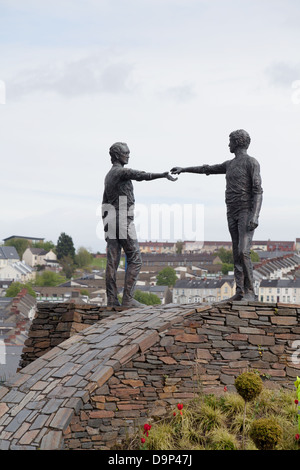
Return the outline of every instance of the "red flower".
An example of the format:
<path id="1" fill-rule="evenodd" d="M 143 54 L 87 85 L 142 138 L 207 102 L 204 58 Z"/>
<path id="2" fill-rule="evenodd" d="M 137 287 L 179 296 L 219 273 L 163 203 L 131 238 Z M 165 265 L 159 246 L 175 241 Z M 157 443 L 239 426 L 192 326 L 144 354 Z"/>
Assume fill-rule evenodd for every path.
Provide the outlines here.
<path id="1" fill-rule="evenodd" d="M 224 391 L 227 392 L 227 386 L 224 386 Z"/>
<path id="2" fill-rule="evenodd" d="M 173 412 L 173 416 L 176 416 L 176 412 Z"/>
<path id="3" fill-rule="evenodd" d="M 141 442 L 143 445 L 146 441 L 146 439 L 145 438 L 141 438 Z"/>
<path id="4" fill-rule="evenodd" d="M 300 437 L 299 433 L 298 435 L 297 433 L 295 436 L 296 441 L 298 441 Z"/>
<path id="5" fill-rule="evenodd" d="M 183 404 L 177 404 L 177 406 L 178 410 L 182 410 L 183 408 Z"/>
<path id="6" fill-rule="evenodd" d="M 295 401 L 294 401 L 297 406 L 299 402 L 296 398 Z"/>
<path id="7" fill-rule="evenodd" d="M 150 430 L 152 426 L 146 423 L 145 425 L 144 423 L 144 435 L 145 433 L 148 438 L 148 433 Z"/>

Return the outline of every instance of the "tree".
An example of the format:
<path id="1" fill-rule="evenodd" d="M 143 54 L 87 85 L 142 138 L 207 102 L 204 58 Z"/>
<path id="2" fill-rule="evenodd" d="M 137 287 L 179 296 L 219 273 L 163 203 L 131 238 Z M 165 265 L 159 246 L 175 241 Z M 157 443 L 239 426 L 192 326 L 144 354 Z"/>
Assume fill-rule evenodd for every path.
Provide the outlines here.
<path id="1" fill-rule="evenodd" d="M 81 295 L 84 296 L 90 297 L 90 294 L 88 290 L 86 289 L 81 289 L 80 292 Z"/>
<path id="2" fill-rule="evenodd" d="M 171 287 L 172 285 L 173 287 L 177 280 L 177 276 L 176 273 L 174 269 L 170 267 L 165 267 L 158 273 L 157 278 L 157 285 L 162 285 Z"/>
<path id="3" fill-rule="evenodd" d="M 33 297 L 35 298 L 36 296 L 36 294 L 31 285 L 28 283 L 23 284 L 19 282 L 13 282 L 7 290 L 5 296 L 8 297 L 13 298 L 17 296 L 19 292 L 23 289 L 27 289 L 27 293 Z"/>
<path id="4" fill-rule="evenodd" d="M 222 263 L 222 269 L 221 267 L 222 274 L 227 275 L 229 271 L 233 271 L 234 269 L 234 264 L 228 263 Z"/>
<path id="5" fill-rule="evenodd" d="M 181 254 L 183 249 L 184 244 L 183 241 L 178 240 L 176 243 L 176 252 L 177 254 Z"/>
<path id="6" fill-rule="evenodd" d="M 65 256 L 61 259 L 60 260 L 60 265 L 62 266 L 64 274 L 68 279 L 72 278 L 73 275 L 76 269 L 76 266 L 72 257 L 70 256 Z"/>
<path id="7" fill-rule="evenodd" d="M 37 275 L 36 278 L 35 285 L 38 286 L 42 287 L 51 286 L 56 286 L 66 281 L 65 277 L 61 276 L 61 275 L 52 271 L 43 271 L 42 273 Z"/>
<path id="8" fill-rule="evenodd" d="M 11 240 L 7 240 L 5 243 L 5 246 L 11 246 L 15 247 L 21 260 L 23 255 L 23 254 L 28 247 L 30 246 L 30 242 L 28 240 L 20 238 L 12 238 Z"/>
<path id="9" fill-rule="evenodd" d="M 233 254 L 232 250 L 227 250 L 223 247 L 219 249 L 217 253 L 222 262 L 223 263 L 230 264 L 234 264 L 233 258 Z"/>
<path id="10" fill-rule="evenodd" d="M 66 233 L 62 232 L 59 237 L 57 242 L 56 249 L 57 256 L 58 260 L 60 260 L 65 257 L 71 256 L 70 257 L 74 260 L 75 254 L 75 250 L 72 238 L 68 235 Z"/>
<path id="11" fill-rule="evenodd" d="M 77 251 L 76 255 L 75 256 L 75 262 L 79 268 L 81 268 L 88 267 L 91 263 L 93 261 L 93 257 L 91 253 L 86 249 L 84 247 L 80 247 Z"/>
<path id="12" fill-rule="evenodd" d="M 51 241 L 40 241 L 32 244 L 32 247 L 35 248 L 39 248 L 43 249 L 48 252 L 51 250 L 55 252 L 56 251 L 56 247 L 54 243 Z"/>
<path id="13" fill-rule="evenodd" d="M 259 257 L 258 253 L 252 250 L 251 251 L 251 261 L 254 262 L 258 262 L 260 261 L 260 257 Z"/>
<path id="14" fill-rule="evenodd" d="M 145 292 L 137 290 L 136 290 L 134 295 L 134 299 L 143 304 L 148 305 L 157 305 L 161 304 L 161 302 L 158 296 L 152 293 Z"/>

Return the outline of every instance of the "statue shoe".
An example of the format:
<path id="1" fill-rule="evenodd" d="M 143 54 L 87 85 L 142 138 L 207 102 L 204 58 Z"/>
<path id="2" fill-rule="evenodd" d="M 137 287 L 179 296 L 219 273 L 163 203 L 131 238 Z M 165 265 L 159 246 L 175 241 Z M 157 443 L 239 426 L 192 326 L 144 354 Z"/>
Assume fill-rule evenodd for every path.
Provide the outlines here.
<path id="1" fill-rule="evenodd" d="M 133 299 L 126 301 L 126 300 L 122 302 L 122 307 L 128 308 L 145 307 L 145 304 L 143 304 L 134 299 Z"/>
<path id="2" fill-rule="evenodd" d="M 229 298 L 224 301 L 225 302 L 239 301 L 244 300 L 244 294 L 242 293 L 236 293 L 236 294 Z"/>
<path id="3" fill-rule="evenodd" d="M 117 300 L 115 301 L 108 301 L 107 303 L 107 307 L 120 307 L 121 305 L 119 301 Z"/>
<path id="4" fill-rule="evenodd" d="M 254 293 L 252 292 L 248 292 L 246 293 L 245 293 L 242 300 L 249 301 L 255 301 L 256 299 L 256 297 Z"/>

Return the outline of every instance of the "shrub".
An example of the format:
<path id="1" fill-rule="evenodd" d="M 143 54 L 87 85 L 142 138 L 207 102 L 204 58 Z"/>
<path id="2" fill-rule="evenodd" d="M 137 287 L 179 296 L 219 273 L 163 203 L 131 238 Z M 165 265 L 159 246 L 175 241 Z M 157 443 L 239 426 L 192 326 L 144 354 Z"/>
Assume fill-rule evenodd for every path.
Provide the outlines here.
<path id="1" fill-rule="evenodd" d="M 281 426 L 272 419 L 268 418 L 261 418 L 261 419 L 254 421 L 250 429 L 249 435 L 259 450 L 274 450 L 276 446 L 282 438 L 282 430 Z"/>
<path id="2" fill-rule="evenodd" d="M 226 430 L 227 429 L 220 428 L 212 431 L 209 437 L 210 443 L 210 447 L 214 450 L 238 450 L 238 442 L 235 436 Z"/>
<path id="3" fill-rule="evenodd" d="M 220 409 L 211 406 L 204 403 L 198 413 L 196 418 L 200 425 L 204 433 L 223 426 L 225 421 L 225 417 Z"/>
<path id="4" fill-rule="evenodd" d="M 237 391 L 242 398 L 247 402 L 254 400 L 261 392 L 263 387 L 263 383 L 261 379 L 257 373 L 253 372 L 246 372 L 241 374 L 236 378 L 235 382 L 235 386 Z"/>

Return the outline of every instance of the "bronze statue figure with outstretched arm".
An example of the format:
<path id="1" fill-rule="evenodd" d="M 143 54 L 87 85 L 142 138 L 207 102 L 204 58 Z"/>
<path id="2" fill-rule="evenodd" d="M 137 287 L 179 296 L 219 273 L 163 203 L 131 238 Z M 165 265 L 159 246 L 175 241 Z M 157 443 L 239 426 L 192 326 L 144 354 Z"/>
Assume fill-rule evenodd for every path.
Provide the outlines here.
<path id="1" fill-rule="evenodd" d="M 111 146 L 109 151 L 111 159 L 112 166 L 105 178 L 102 205 L 102 214 L 107 245 L 106 288 L 108 306 L 120 306 L 118 295 L 116 280 L 116 275 L 120 260 L 122 247 L 126 255 L 127 263 L 122 303 L 122 307 L 136 307 L 142 305 L 133 298 L 136 284 L 142 263 L 140 251 L 134 223 L 134 207 L 135 201 L 132 180 L 139 181 L 148 181 L 163 178 L 173 181 L 178 180 L 167 172 L 159 173 L 152 173 L 129 168 L 125 168 L 129 160 L 130 152 L 126 143 L 118 142 Z"/>
<path id="2" fill-rule="evenodd" d="M 220 164 L 212 165 L 206 165 L 182 168 L 183 167 L 175 167 L 171 169 L 171 173 L 177 175 L 184 173 L 195 173 L 208 175 L 217 174 L 226 174 L 226 192 L 225 197 L 227 208 L 227 214 L 228 226 L 232 241 L 232 245 L 234 264 L 234 273 L 236 285 L 236 292 L 231 300 L 255 300 L 253 273 L 253 269 L 250 252 L 254 231 L 258 226 L 259 216 L 262 204 L 263 191 L 260 170 L 260 165 L 256 159 L 248 155 L 248 150 L 251 140 L 249 134 L 243 130 L 238 130 L 231 133 L 229 137 L 229 148 L 231 153 L 235 154 L 235 157 Z"/>

